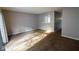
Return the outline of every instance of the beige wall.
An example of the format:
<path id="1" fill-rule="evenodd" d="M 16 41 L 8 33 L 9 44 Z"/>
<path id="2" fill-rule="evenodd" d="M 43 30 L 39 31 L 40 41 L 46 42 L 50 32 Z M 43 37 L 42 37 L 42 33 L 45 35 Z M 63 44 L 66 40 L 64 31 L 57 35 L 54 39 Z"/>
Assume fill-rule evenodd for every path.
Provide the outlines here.
<path id="1" fill-rule="evenodd" d="M 63 8 L 63 14 L 62 27 L 62 36 L 63 36 L 75 39 L 79 40 L 79 8 L 75 7 L 72 7 L 68 8 Z"/>
<path id="2" fill-rule="evenodd" d="M 15 34 L 28 31 L 32 30 L 37 29 L 37 15 L 25 13 L 14 12 L 10 11 L 3 11 L 5 20 L 6 21 L 6 25 L 8 33 L 8 35 Z"/>
<path id="3" fill-rule="evenodd" d="M 39 15 L 38 18 L 39 20 L 38 21 L 39 29 L 45 30 L 49 30 L 50 29 L 53 33 L 54 31 L 54 12 L 47 12 L 49 13 L 44 13 Z M 48 20 L 48 14 L 51 22 L 50 23 L 50 24 L 45 22 L 47 21 L 45 20 Z"/>

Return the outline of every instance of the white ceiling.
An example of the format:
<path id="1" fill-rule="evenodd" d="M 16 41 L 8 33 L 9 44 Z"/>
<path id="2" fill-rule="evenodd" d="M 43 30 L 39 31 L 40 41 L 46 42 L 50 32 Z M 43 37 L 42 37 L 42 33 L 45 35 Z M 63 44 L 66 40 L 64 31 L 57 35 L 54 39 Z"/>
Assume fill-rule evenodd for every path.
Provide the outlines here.
<path id="1" fill-rule="evenodd" d="M 34 14 L 39 14 L 52 11 L 61 11 L 62 8 L 58 7 L 4 7 L 6 8 L 1 8 L 3 9 L 12 11 L 21 12 Z"/>

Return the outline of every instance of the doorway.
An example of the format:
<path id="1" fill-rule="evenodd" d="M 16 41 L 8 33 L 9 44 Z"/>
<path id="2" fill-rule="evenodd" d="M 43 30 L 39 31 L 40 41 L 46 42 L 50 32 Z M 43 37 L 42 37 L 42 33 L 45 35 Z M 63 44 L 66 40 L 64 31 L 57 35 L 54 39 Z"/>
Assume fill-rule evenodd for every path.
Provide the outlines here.
<path id="1" fill-rule="evenodd" d="M 55 11 L 54 14 L 55 18 L 54 19 L 54 31 L 60 33 L 61 35 L 62 29 L 62 12 Z"/>

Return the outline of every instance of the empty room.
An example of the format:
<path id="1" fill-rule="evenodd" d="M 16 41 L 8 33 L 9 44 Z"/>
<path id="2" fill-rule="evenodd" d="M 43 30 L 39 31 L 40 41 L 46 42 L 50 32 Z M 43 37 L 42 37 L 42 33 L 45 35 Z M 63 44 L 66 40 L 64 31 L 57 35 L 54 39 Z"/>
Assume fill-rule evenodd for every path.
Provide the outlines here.
<path id="1" fill-rule="evenodd" d="M 77 7 L 1 7 L 0 10 L 0 50 L 3 51 L 79 51 L 79 8 Z"/>

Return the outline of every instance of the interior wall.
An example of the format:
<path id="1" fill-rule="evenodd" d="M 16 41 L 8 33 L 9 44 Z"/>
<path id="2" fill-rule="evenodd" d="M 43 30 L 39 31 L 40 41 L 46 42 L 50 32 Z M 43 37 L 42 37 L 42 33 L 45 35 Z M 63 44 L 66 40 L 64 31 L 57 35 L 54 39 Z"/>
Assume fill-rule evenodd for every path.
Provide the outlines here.
<path id="1" fill-rule="evenodd" d="M 3 10 L 4 15 L 6 23 L 7 31 L 8 31 L 8 35 L 22 33 L 20 32 L 24 32 L 32 30 L 37 29 L 37 15 L 25 13 L 15 12 Z"/>
<path id="2" fill-rule="evenodd" d="M 39 29 L 46 30 L 47 29 L 47 25 L 48 25 L 46 22 L 47 18 L 45 17 L 49 14 L 47 13 L 43 14 L 41 14 L 37 17 L 39 17 L 38 23 L 39 27 Z"/>
<path id="3" fill-rule="evenodd" d="M 45 30 L 49 30 L 47 29 L 51 28 L 51 31 L 54 32 L 54 12 L 47 12 L 49 13 L 44 13 L 39 15 L 38 18 L 39 18 L 38 23 L 39 29 Z M 50 24 L 46 23 L 47 18 L 48 20 L 48 14 L 51 21 L 51 23 Z M 50 25 L 50 26 L 49 27 L 49 25 Z"/>
<path id="4" fill-rule="evenodd" d="M 63 14 L 62 27 L 62 36 L 71 37 L 69 38 L 78 39 L 79 41 L 79 8 L 75 7 L 71 7 L 69 8 L 63 8 Z"/>

